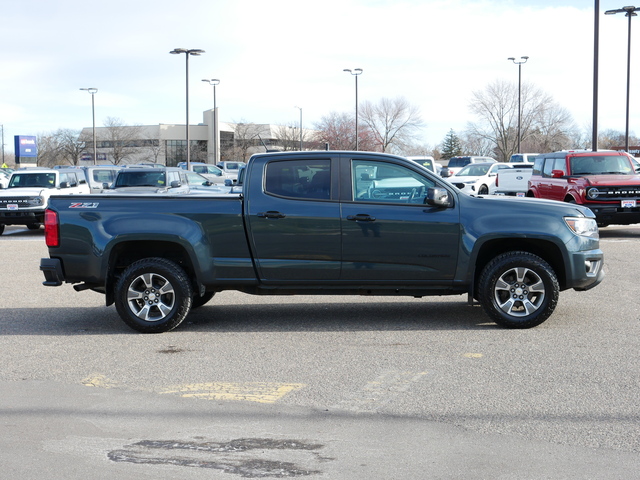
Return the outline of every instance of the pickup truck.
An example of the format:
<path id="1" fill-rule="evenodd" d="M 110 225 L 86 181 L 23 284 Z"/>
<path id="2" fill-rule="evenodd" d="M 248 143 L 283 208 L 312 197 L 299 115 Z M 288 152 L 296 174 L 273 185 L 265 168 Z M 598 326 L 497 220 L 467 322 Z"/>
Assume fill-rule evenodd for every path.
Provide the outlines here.
<path id="1" fill-rule="evenodd" d="M 563 151 L 537 155 L 529 182 L 527 196 L 531 197 L 554 200 L 582 205 L 592 210 L 600 227 L 604 227 L 611 224 L 624 225 L 640 223 L 640 174 L 636 173 L 634 164 L 627 152 L 609 151 Z"/>
<path id="2" fill-rule="evenodd" d="M 104 294 L 107 306 L 114 303 L 119 316 L 133 329 L 147 333 L 166 332 L 178 326 L 192 310 L 208 302 L 218 291 L 233 290 L 259 295 L 387 295 L 416 297 L 467 294 L 469 302 L 478 300 L 489 318 L 506 328 L 531 328 L 543 322 L 554 312 L 561 290 L 588 290 L 603 281 L 604 273 L 597 226 L 590 210 L 580 206 L 537 200 L 467 195 L 433 173 L 405 158 L 371 152 L 321 151 L 255 154 L 246 165 L 241 193 L 216 195 L 172 195 L 131 197 L 105 194 L 70 199 L 53 196 L 45 218 L 45 238 L 50 256 L 40 262 L 46 287 L 72 283 L 77 291 L 91 290 Z"/>
<path id="3" fill-rule="evenodd" d="M 496 195 L 503 195 L 525 197 L 528 190 L 528 182 L 533 171 L 533 163 L 510 163 L 514 168 L 498 170 L 495 183 L 489 187 L 489 194 Z"/>
<path id="4" fill-rule="evenodd" d="M 22 170 L 15 170 L 12 174 L 6 189 L 0 189 L 0 235 L 4 232 L 5 225 L 24 225 L 33 230 L 38 230 L 44 221 L 45 210 L 51 195 L 64 195 L 68 196 L 86 194 L 90 194 L 91 190 L 88 184 L 83 170 L 73 168 L 65 169 L 29 168 Z"/>

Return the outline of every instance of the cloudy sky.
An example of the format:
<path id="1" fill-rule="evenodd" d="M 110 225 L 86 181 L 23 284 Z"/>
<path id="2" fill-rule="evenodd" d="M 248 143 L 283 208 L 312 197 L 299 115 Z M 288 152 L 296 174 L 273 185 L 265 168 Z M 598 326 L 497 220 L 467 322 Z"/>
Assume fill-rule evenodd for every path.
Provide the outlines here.
<path id="1" fill-rule="evenodd" d="M 523 79 L 550 94 L 563 107 L 569 110 L 579 126 L 590 132 L 592 115 L 594 0 L 326 0 L 306 3 L 298 0 L 19 0 L 0 0 L 0 124 L 4 125 L 6 151 L 13 151 L 13 135 L 35 135 L 63 128 L 79 129 L 91 126 L 91 96 L 78 88 L 95 86 L 99 90 L 95 97 L 97 127 L 109 116 L 130 124 L 185 124 L 185 56 L 168 54 L 174 48 L 204 49 L 205 55 L 190 58 L 190 123 L 202 122 L 202 111 L 213 107 L 213 88 L 200 79 L 218 78 L 217 99 L 221 121 L 288 124 L 299 121 L 300 106 L 307 129 L 330 112 L 352 112 L 355 107 L 355 81 L 344 69 L 363 68 L 359 81 L 359 100 L 377 103 L 380 99 L 402 96 L 420 108 L 425 125 L 424 144 L 438 145 L 450 129 L 461 132 L 472 118 L 468 108 L 472 93 L 499 79 L 517 82 L 519 68 L 506 58 L 530 56 L 522 71 Z M 605 17 L 604 10 L 622 8 L 621 0 L 600 0 L 599 129 L 625 130 L 627 19 L 621 14 Z M 632 25 L 632 45 L 631 98 L 631 130 L 640 133 L 640 81 L 640 24 Z"/>

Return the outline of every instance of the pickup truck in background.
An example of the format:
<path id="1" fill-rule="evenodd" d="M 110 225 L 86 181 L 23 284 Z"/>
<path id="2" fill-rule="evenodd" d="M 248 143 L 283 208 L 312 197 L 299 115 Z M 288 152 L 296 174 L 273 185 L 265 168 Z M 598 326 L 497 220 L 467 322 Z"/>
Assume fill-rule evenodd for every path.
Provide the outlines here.
<path id="1" fill-rule="evenodd" d="M 529 180 L 533 171 L 533 163 L 524 162 L 522 163 L 510 163 L 514 168 L 498 170 L 495 183 L 489 187 L 489 194 L 525 197 L 527 193 Z"/>
<path id="2" fill-rule="evenodd" d="M 611 224 L 624 225 L 640 223 L 640 174 L 636 173 L 634 164 L 627 152 L 609 151 L 563 151 L 537 155 L 526 196 L 553 200 L 586 206 L 595 214 L 598 225 L 604 227 Z"/>
<path id="3" fill-rule="evenodd" d="M 104 294 L 106 305 L 114 304 L 122 320 L 134 330 L 147 333 L 166 332 L 178 326 L 193 308 L 202 306 L 218 292 L 232 290 L 258 295 L 386 295 L 414 297 L 467 294 L 470 303 L 476 298 L 492 321 L 507 328 L 531 328 L 545 321 L 553 312 L 563 289 L 587 290 L 599 284 L 604 277 L 603 258 L 593 212 L 581 206 L 536 200 L 469 196 L 435 174 L 405 158 L 371 152 L 321 151 L 256 154 L 245 166 L 242 193 L 218 195 L 152 195 L 135 197 L 105 194 L 75 198 L 53 197 L 45 219 L 45 237 L 50 255 L 40 263 L 47 287 L 71 283 L 77 291 L 90 290 Z"/>
<path id="4" fill-rule="evenodd" d="M 92 193 L 87 183 L 84 170 L 72 168 L 66 169 L 30 168 L 29 169 L 13 171 L 6 189 L 0 189 L 0 235 L 4 232 L 5 225 L 25 225 L 28 229 L 37 230 L 44 222 L 45 210 L 52 195 L 62 195 L 69 196 L 87 194 Z"/>

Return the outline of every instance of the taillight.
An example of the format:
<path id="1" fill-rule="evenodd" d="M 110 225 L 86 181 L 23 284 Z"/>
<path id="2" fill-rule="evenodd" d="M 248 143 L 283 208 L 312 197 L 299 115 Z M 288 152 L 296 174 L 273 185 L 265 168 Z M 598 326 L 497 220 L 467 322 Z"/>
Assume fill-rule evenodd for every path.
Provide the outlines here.
<path id="1" fill-rule="evenodd" d="M 47 247 L 58 247 L 60 242 L 59 241 L 59 230 L 58 215 L 56 211 L 46 209 L 45 213 L 44 222 L 45 240 Z"/>

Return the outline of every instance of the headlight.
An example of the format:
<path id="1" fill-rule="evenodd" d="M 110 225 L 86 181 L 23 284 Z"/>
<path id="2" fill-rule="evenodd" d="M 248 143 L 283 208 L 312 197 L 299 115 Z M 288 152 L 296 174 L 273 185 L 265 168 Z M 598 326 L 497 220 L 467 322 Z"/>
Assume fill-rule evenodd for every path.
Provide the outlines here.
<path id="1" fill-rule="evenodd" d="M 595 219 L 583 217 L 565 217 L 564 219 L 567 225 L 576 235 L 599 239 L 599 233 L 597 225 Z"/>
<path id="2" fill-rule="evenodd" d="M 43 197 L 39 196 L 35 196 L 37 197 L 32 197 L 28 199 L 28 204 L 31 206 L 40 206 L 44 204 L 44 200 Z"/>
<path id="3" fill-rule="evenodd" d="M 590 200 L 594 200 L 598 198 L 600 194 L 600 191 L 595 187 L 594 187 L 587 190 L 587 196 Z"/>

